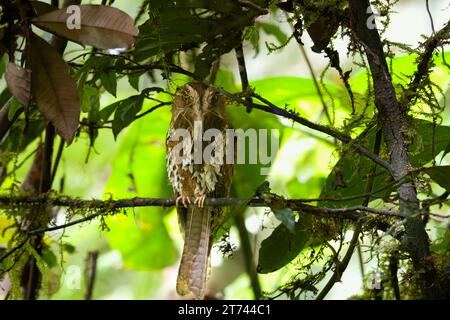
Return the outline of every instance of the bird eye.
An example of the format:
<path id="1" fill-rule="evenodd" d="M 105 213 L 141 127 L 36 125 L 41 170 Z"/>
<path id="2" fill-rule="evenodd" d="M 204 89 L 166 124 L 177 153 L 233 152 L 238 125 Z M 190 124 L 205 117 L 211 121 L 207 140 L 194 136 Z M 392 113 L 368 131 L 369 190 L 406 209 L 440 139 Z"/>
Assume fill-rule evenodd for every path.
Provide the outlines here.
<path id="1" fill-rule="evenodd" d="M 210 94 L 208 98 L 208 102 L 211 104 L 215 104 L 217 102 L 217 98 L 218 98 L 216 94 L 212 93 L 213 94 Z"/>

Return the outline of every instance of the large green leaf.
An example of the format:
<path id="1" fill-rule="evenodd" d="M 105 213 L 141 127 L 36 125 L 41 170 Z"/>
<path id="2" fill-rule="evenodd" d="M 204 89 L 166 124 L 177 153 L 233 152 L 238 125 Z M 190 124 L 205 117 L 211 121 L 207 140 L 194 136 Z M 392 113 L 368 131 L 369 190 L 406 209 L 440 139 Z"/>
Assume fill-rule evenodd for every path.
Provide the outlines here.
<path id="1" fill-rule="evenodd" d="M 273 212 L 275 216 L 289 231 L 294 233 L 295 231 L 295 217 L 293 212 L 292 209 L 288 208 L 283 208 L 285 209 L 277 210 Z"/>
<path id="2" fill-rule="evenodd" d="M 410 162 L 415 167 L 421 167 L 429 162 L 441 152 L 445 150 L 450 136 L 450 126 L 435 125 L 430 122 L 422 120 L 416 120 L 414 136 L 413 140 L 408 149 L 410 152 Z"/>
<path id="3" fill-rule="evenodd" d="M 116 73 L 112 71 L 108 71 L 101 74 L 100 77 L 102 84 L 107 91 L 114 96 L 116 96 L 117 90 L 117 82 Z"/>
<path id="4" fill-rule="evenodd" d="M 373 176 L 373 191 L 383 190 L 373 195 L 373 198 L 378 197 L 383 197 L 391 192 L 393 188 L 384 189 L 392 183 L 388 174 L 384 169 L 377 166 L 373 167 L 373 162 L 367 158 L 350 149 L 342 157 L 336 164 L 326 180 L 324 188 L 322 189 L 321 198 L 335 199 L 340 201 L 324 201 L 320 202 L 320 206 L 331 207 L 340 207 L 351 206 L 361 204 L 363 198 L 351 199 L 342 201 L 342 199 L 364 194 L 366 185 L 369 179 Z M 369 150 L 373 150 L 376 132 L 376 128 L 371 128 L 359 136 L 357 139 L 362 144 L 366 145 Z M 373 168 L 376 171 L 372 172 Z"/>
<path id="5" fill-rule="evenodd" d="M 119 102 L 115 111 L 114 119 L 112 123 L 113 133 L 116 138 L 120 132 L 125 128 L 129 126 L 135 119 L 137 114 L 142 108 L 143 101 L 144 99 L 143 95 L 137 95 L 130 97 Z"/>
<path id="6" fill-rule="evenodd" d="M 295 228 L 294 232 L 289 231 L 283 223 L 273 230 L 272 234 L 262 242 L 259 254 L 259 260 L 257 269 L 258 273 L 268 273 L 276 271 L 290 262 L 295 258 L 296 258 L 308 242 L 310 234 L 307 230 L 306 225 L 300 222 L 295 224 Z"/>
<path id="7" fill-rule="evenodd" d="M 170 118 L 170 114 L 167 109 L 160 109 L 136 122 L 131 126 L 124 139 L 115 159 L 112 174 L 105 190 L 117 197 L 131 197 L 135 196 L 148 197 L 171 197 L 171 191 L 166 177 L 165 158 L 165 138 Z M 107 220 L 110 230 L 108 237 L 111 247 L 121 253 L 125 267 L 140 270 L 158 269 L 173 264 L 176 258 L 176 250 L 168 234 L 163 220 L 164 210 L 158 207 L 149 207 L 127 210 L 128 216 L 116 215 Z"/>
<path id="8" fill-rule="evenodd" d="M 443 188 L 450 192 L 450 166 L 446 165 L 448 166 L 438 166 L 427 168 L 423 171 L 426 173 L 438 184 Z"/>

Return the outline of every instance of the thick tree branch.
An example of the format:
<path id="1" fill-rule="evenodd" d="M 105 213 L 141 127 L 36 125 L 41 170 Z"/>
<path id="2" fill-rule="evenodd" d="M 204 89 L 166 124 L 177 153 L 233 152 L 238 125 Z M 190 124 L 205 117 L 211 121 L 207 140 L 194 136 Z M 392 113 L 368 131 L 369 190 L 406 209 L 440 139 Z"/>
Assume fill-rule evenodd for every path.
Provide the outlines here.
<path id="1" fill-rule="evenodd" d="M 98 251 L 88 252 L 88 258 L 87 258 L 85 274 L 86 274 L 86 285 L 85 300 L 92 300 L 97 271 L 97 261 L 99 252 Z"/>
<path id="2" fill-rule="evenodd" d="M 33 197 L 25 196 L 0 196 L 0 208 L 5 209 L 12 207 L 16 208 L 19 206 L 55 206 L 68 207 L 75 209 L 98 210 L 98 212 L 88 215 L 80 219 L 72 221 L 62 225 L 40 228 L 27 231 L 27 242 L 30 236 L 63 229 L 104 216 L 108 215 L 119 209 L 138 207 L 158 206 L 163 207 L 171 207 L 176 205 L 176 198 L 136 198 L 116 200 L 83 200 L 64 196 L 56 197 L 48 197 L 43 195 Z M 368 221 L 369 218 L 366 213 L 388 217 L 407 218 L 401 212 L 386 210 L 382 210 L 360 205 L 346 208 L 329 208 L 317 207 L 305 204 L 303 199 L 285 199 L 283 203 L 285 207 L 290 208 L 295 211 L 322 216 L 330 216 L 357 221 L 361 223 Z M 259 198 L 255 198 L 248 200 L 233 198 L 207 198 L 204 205 L 211 206 L 233 206 L 246 205 L 250 207 L 268 207 L 264 200 Z M 23 243 L 4 255 L 0 260 L 1 262 L 15 251 L 21 248 Z M 387 224 L 381 230 L 387 230 Z M 192 203 L 196 200 L 192 197 L 191 201 Z M 430 214 L 425 211 L 424 214 Z"/>
<path id="3" fill-rule="evenodd" d="M 375 92 L 375 102 L 387 147 L 390 155 L 391 173 L 395 181 L 407 175 L 411 167 L 406 142 L 403 136 L 405 129 L 405 117 L 397 100 L 378 31 L 367 27 L 367 20 L 371 16 L 366 12 L 371 3 L 367 0 L 349 0 L 350 24 L 354 40 L 364 48 L 370 66 Z M 442 297 L 442 291 L 439 284 L 436 280 L 436 271 L 430 258 L 429 239 L 422 221 L 418 215 L 420 211 L 415 187 L 413 181 L 402 183 L 397 190 L 399 197 L 400 212 L 409 217 L 405 224 L 406 231 L 402 241 L 411 257 L 415 269 L 419 276 L 419 283 L 424 298 L 429 299 Z"/>
<path id="4" fill-rule="evenodd" d="M 72 209 L 100 209 L 110 211 L 124 208 L 143 207 L 157 206 L 164 207 L 171 207 L 176 205 L 176 198 L 137 198 L 114 200 L 85 200 L 63 196 L 57 197 L 49 197 L 41 195 L 36 197 L 24 196 L 0 196 L 0 208 L 7 209 L 12 207 L 25 206 L 43 206 L 41 205 L 51 206 L 68 207 Z M 304 203 L 304 199 L 283 199 L 281 205 L 296 211 L 300 211 L 308 213 L 327 215 L 341 215 L 350 218 L 358 218 L 357 212 L 365 212 L 385 216 L 405 218 L 405 215 L 397 211 L 385 210 L 373 208 L 365 206 L 355 206 L 344 208 L 328 208 L 312 206 Z M 268 206 L 263 199 L 258 198 L 254 198 L 249 201 L 244 199 L 232 198 L 207 198 L 204 205 L 211 206 L 236 206 L 245 204 L 250 207 L 266 207 Z M 190 200 L 194 202 L 195 198 Z"/>
<path id="5" fill-rule="evenodd" d="M 52 174 L 52 165 L 53 149 L 55 134 L 55 129 L 53 125 L 49 123 L 46 129 L 44 149 L 42 163 L 40 182 L 39 189 L 39 193 L 46 193 L 51 190 Z"/>

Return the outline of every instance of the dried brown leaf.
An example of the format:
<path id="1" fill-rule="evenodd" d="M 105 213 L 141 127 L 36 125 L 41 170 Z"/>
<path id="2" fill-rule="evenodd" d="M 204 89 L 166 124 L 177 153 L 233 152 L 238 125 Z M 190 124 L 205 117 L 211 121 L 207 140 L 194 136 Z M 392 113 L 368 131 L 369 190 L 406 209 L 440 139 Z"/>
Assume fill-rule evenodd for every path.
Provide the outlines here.
<path id="1" fill-rule="evenodd" d="M 31 93 L 31 74 L 30 70 L 24 69 L 18 66 L 14 62 L 8 63 L 5 75 L 5 79 L 8 87 L 11 93 L 17 100 L 21 104 L 26 107 L 29 105 Z"/>
<path id="2" fill-rule="evenodd" d="M 77 94 L 76 85 L 75 81 L 70 77 L 68 67 L 66 63 L 55 49 L 42 39 L 35 35 L 32 35 L 31 40 L 30 53 L 32 74 L 31 75 L 31 90 L 39 109 L 43 116 L 53 124 L 58 134 L 70 145 L 78 128 L 80 112 L 80 101 Z"/>
<path id="3" fill-rule="evenodd" d="M 107 6 L 95 5 L 80 5 L 80 29 L 69 29 L 67 25 L 68 18 L 70 21 L 71 14 L 67 13 L 67 9 L 56 10 L 37 17 L 31 21 L 40 28 L 68 39 L 83 45 L 88 45 L 102 49 L 129 48 L 134 42 L 139 30 L 135 27 L 133 19 L 127 14 L 119 9 Z"/>

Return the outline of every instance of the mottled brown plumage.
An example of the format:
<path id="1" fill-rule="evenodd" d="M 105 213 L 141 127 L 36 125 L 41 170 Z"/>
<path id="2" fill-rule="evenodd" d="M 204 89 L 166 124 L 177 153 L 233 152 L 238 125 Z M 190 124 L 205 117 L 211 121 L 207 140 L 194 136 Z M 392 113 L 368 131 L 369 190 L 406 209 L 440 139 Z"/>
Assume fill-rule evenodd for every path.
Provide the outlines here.
<path id="1" fill-rule="evenodd" d="M 209 256 L 216 232 L 224 220 L 224 209 L 220 207 L 206 207 L 202 205 L 206 197 L 227 197 L 229 194 L 233 171 L 233 164 L 226 164 L 226 137 L 225 130 L 230 127 L 225 115 L 225 99 L 211 88 L 199 82 L 192 82 L 177 90 L 172 107 L 172 117 L 166 141 L 167 153 L 167 173 L 177 199 L 177 207 L 179 224 L 184 237 L 184 247 L 177 280 L 177 292 L 181 295 L 192 293 L 195 299 L 204 299 Z M 194 144 L 194 139 L 202 137 L 194 137 L 194 132 L 201 135 L 207 130 L 215 128 L 222 134 L 223 140 L 214 138 L 209 141 L 202 141 L 198 144 Z M 204 151 L 209 147 L 214 146 L 211 159 L 202 157 Z M 187 132 L 192 140 L 179 138 Z M 196 125 L 201 126 L 202 130 L 193 130 Z M 190 198 L 195 198 L 195 202 L 191 204 Z"/>

